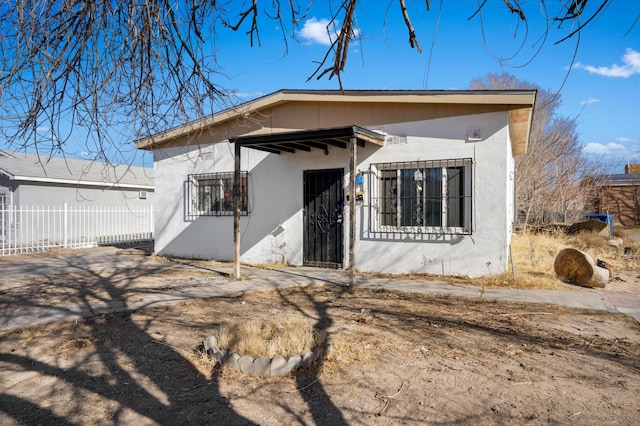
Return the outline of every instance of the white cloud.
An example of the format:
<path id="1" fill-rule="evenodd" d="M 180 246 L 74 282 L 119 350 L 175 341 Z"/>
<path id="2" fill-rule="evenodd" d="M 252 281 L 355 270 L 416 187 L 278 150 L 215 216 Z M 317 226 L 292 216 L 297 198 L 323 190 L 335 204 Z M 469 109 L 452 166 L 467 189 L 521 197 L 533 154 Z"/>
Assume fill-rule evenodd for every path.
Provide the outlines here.
<path id="1" fill-rule="evenodd" d="M 640 138 L 633 138 L 623 137 L 620 137 L 616 138 L 616 141 L 623 143 L 640 143 Z"/>
<path id="2" fill-rule="evenodd" d="M 332 21 L 328 19 L 321 19 L 319 20 L 314 17 L 306 20 L 301 30 L 297 32 L 297 35 L 308 44 L 319 44 L 329 46 L 335 41 L 340 31 L 340 22 L 336 20 Z M 358 30 L 354 28 L 354 38 L 358 38 L 359 34 Z"/>
<path id="3" fill-rule="evenodd" d="M 577 64 L 577 68 L 582 68 L 590 73 L 608 77 L 619 77 L 626 78 L 636 74 L 640 74 L 640 53 L 630 48 L 627 48 L 625 54 L 621 57 L 623 65 L 614 64 L 609 67 L 604 66 L 598 67 L 590 65 Z"/>
<path id="4" fill-rule="evenodd" d="M 599 143 L 592 142 L 587 144 L 583 147 L 583 153 L 587 154 L 596 155 L 613 154 L 617 154 L 621 153 L 626 150 L 626 147 L 620 144 L 614 143 L 603 144 Z"/>
<path id="5" fill-rule="evenodd" d="M 591 97 L 587 98 L 587 99 L 580 102 L 581 105 L 586 105 L 594 103 L 596 103 L 600 102 L 600 100 L 596 98 Z"/>
<path id="6" fill-rule="evenodd" d="M 306 20 L 302 29 L 298 32 L 298 36 L 310 43 L 314 43 L 324 45 L 330 45 L 337 35 L 336 27 L 340 23 L 336 21 L 332 22 L 327 19 L 322 19 L 318 20 L 314 17 Z"/>

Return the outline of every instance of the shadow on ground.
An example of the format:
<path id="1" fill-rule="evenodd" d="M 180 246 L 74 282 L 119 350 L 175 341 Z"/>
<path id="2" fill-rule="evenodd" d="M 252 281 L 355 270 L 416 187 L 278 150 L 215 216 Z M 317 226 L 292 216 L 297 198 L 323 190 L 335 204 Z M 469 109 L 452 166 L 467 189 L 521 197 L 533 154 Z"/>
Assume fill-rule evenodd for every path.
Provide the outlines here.
<path id="1" fill-rule="evenodd" d="M 103 314 L 60 326 L 60 331 L 67 335 L 71 351 L 75 354 L 86 352 L 86 357 L 72 364 L 65 364 L 64 356 L 52 358 L 45 353 L 32 356 L 29 350 L 20 351 L 3 345 L 0 362 L 5 373 L 12 371 L 30 371 L 42 377 L 44 382 L 57 382 L 48 395 L 41 395 L 42 404 L 24 397 L 3 392 L 0 396 L 0 410 L 11 419 L 23 424 L 76 424 L 96 420 L 87 416 L 87 395 L 93 395 L 100 405 L 92 408 L 103 412 L 104 420 L 118 424 L 140 418 L 159 424 L 190 424 L 214 419 L 222 424 L 253 424 L 229 407 L 217 391 L 216 377 L 206 378 L 184 354 L 169 345 L 163 344 L 163 336 L 151 335 L 143 323 L 133 321 L 129 312 Z M 18 304 L 24 308 L 47 307 L 47 297 L 54 298 L 61 294 L 77 303 L 90 306 L 100 302 L 124 301 L 137 280 L 153 277 L 157 270 L 140 268 L 123 271 L 116 265 L 107 265 L 99 272 L 81 255 L 58 257 L 65 260 L 61 270 L 65 271 L 66 280 L 61 276 L 45 279 L 56 281 L 47 283 L 46 288 L 54 294 L 36 295 L 25 292 L 8 300 L 3 296 L 3 310 L 10 304 Z M 29 332 L 21 329 L 4 333 L 3 340 L 10 336 Z M 62 410 L 51 408 L 53 403 L 65 405 Z M 88 365 L 99 366 L 99 372 L 88 369 Z M 60 336 L 53 326 L 52 340 Z M 31 266 L 37 270 L 39 266 L 36 258 Z"/>
<path id="2" fill-rule="evenodd" d="M 614 419 L 624 423 L 638 417 L 637 394 L 640 389 L 640 327 L 632 320 L 610 314 L 568 310 L 561 307 L 370 290 L 360 290 L 351 295 L 338 285 L 316 286 L 319 279 L 289 271 L 269 271 L 273 283 L 293 279 L 299 287 L 194 301 L 133 311 L 105 312 L 83 319 L 0 332 L 0 424 L 285 424 L 462 424 L 477 423 L 518 424 L 533 420 L 543 423 L 569 423 L 579 411 L 580 419 L 600 423 Z M 376 355 L 370 364 L 329 360 L 284 378 L 252 378 L 209 366 L 196 350 L 202 339 L 226 321 L 241 318 L 266 318 L 291 313 L 311 319 L 318 330 L 347 335 L 347 341 Z M 142 267 L 141 259 L 124 262 L 116 256 L 100 258 L 74 253 L 56 258 L 55 275 L 34 272 L 52 263 L 33 257 L 34 275 L 15 275 L 14 288 L 3 279 L 2 310 L 18 304 L 28 308 L 45 307 L 60 296 L 88 306 L 127 300 L 145 291 L 187 286 L 192 279 L 219 282 L 221 275 L 211 271 Z M 334 375 L 322 376 L 329 369 Z"/>

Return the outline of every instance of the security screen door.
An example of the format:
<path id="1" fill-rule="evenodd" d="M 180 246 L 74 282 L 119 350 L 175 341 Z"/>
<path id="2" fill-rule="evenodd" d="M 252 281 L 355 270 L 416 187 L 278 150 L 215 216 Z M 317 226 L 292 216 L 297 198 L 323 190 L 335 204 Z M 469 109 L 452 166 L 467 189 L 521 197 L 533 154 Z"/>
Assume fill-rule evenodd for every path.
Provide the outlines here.
<path id="1" fill-rule="evenodd" d="M 303 260 L 305 265 L 338 268 L 342 267 L 343 253 L 343 169 L 331 169 L 327 170 L 310 170 L 304 172 L 304 245 Z"/>

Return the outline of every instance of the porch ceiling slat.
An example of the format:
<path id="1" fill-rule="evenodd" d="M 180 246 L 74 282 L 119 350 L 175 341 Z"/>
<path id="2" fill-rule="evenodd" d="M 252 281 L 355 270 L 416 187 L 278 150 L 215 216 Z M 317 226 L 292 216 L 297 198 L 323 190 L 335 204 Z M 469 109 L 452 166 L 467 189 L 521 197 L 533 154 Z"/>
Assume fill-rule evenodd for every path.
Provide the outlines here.
<path id="1" fill-rule="evenodd" d="M 321 150 L 326 150 L 328 147 L 328 145 L 319 141 L 314 141 L 310 140 L 306 142 L 309 146 L 320 149 Z"/>
<path id="2" fill-rule="evenodd" d="M 313 148 L 326 150 L 328 145 L 334 146 L 339 148 L 346 149 L 350 139 L 355 137 L 359 146 L 364 146 L 366 142 L 379 146 L 384 146 L 384 135 L 372 131 L 359 126 L 354 125 L 352 126 L 323 129 L 306 130 L 267 134 L 242 136 L 229 138 L 230 142 L 239 144 L 240 146 L 272 152 L 282 151 L 294 153 L 296 149 L 308 152 Z"/>
<path id="3" fill-rule="evenodd" d="M 311 147 L 302 143 L 297 142 L 293 143 L 283 143 L 278 145 L 294 149 L 297 149 L 309 152 L 311 151 Z"/>
<path id="4" fill-rule="evenodd" d="M 344 140 L 335 138 L 333 139 L 327 139 L 325 142 L 329 145 L 341 148 L 346 149 L 347 145 L 347 140 Z"/>
<path id="5" fill-rule="evenodd" d="M 261 146 L 263 145 L 255 145 L 251 147 L 254 149 L 263 151 L 276 154 L 281 154 L 281 151 L 278 149 L 267 145 Z"/>

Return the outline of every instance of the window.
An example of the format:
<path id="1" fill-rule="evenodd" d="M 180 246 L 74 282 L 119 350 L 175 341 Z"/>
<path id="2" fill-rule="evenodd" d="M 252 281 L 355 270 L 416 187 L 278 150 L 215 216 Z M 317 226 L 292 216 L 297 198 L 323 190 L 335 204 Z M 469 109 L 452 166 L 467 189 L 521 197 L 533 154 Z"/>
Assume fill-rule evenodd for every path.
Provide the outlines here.
<path id="1" fill-rule="evenodd" d="M 371 200 L 372 211 L 370 216 L 376 232 L 418 232 L 456 234 L 469 234 L 471 230 L 471 159 L 466 159 L 375 164 L 371 166 L 371 175 L 376 177 L 372 183 Z"/>
<path id="2" fill-rule="evenodd" d="M 189 217 L 208 216 L 229 216 L 234 214 L 233 209 L 233 188 L 234 172 L 226 173 L 198 174 L 193 175 L 189 175 L 188 185 Z M 240 203 L 242 215 L 248 215 L 248 199 L 247 192 L 248 173 L 245 171 L 240 173 Z"/>

